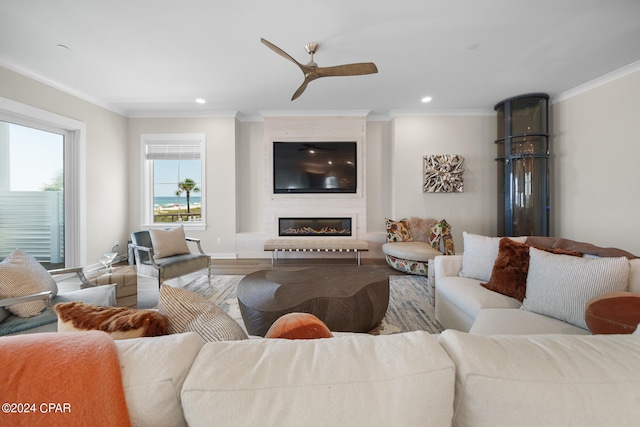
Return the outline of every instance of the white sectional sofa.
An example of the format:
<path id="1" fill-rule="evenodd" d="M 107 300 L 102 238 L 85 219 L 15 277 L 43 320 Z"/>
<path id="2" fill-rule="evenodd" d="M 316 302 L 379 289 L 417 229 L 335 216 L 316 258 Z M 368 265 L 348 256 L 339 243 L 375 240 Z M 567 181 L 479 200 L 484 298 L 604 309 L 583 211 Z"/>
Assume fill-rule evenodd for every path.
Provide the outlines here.
<path id="1" fill-rule="evenodd" d="M 480 286 L 489 281 L 498 252 L 499 238 L 480 236 L 464 233 L 465 251 L 462 255 L 439 256 L 434 259 L 435 293 L 435 317 L 444 328 L 485 335 L 508 334 L 591 334 L 585 325 L 577 321 L 567 321 L 564 312 L 572 309 L 584 315 L 585 303 L 600 292 L 621 290 L 640 293 L 640 259 L 627 252 L 613 248 L 602 248 L 590 244 L 563 239 L 540 237 L 523 237 L 514 239 L 537 247 L 552 248 L 583 253 L 585 257 L 576 259 L 566 255 L 551 254 L 547 256 L 542 250 L 536 252 L 539 261 L 536 265 L 538 279 L 536 285 L 542 288 L 538 291 L 546 293 L 550 296 L 543 302 L 552 308 L 540 310 L 541 301 L 531 310 L 527 305 L 526 297 L 524 302 Z M 580 288 L 595 275 L 599 275 L 599 271 L 589 272 L 593 265 L 607 264 L 605 259 L 616 259 L 620 257 L 628 261 L 628 271 L 626 289 L 613 288 Z M 554 295 L 555 290 L 565 285 L 562 281 L 569 282 L 575 281 L 574 288 Z M 527 298 L 533 298 L 531 280 L 532 270 L 527 279 Z M 599 277 L 606 287 L 613 281 L 610 277 Z M 549 266 L 548 272 L 543 269 L 545 264 Z M 559 260 L 567 265 L 553 262 Z M 571 264 L 576 271 L 570 270 Z"/>
<path id="2" fill-rule="evenodd" d="M 346 334 L 332 338 L 311 340 L 259 339 L 203 344 L 198 335 L 191 333 L 116 341 L 122 367 L 124 392 L 133 426 L 366 426 L 568 426 L 609 426 L 636 425 L 640 415 L 640 335 L 573 336 L 563 335 L 511 336 L 482 336 L 447 330 L 438 336 L 419 331 L 385 336 Z"/>

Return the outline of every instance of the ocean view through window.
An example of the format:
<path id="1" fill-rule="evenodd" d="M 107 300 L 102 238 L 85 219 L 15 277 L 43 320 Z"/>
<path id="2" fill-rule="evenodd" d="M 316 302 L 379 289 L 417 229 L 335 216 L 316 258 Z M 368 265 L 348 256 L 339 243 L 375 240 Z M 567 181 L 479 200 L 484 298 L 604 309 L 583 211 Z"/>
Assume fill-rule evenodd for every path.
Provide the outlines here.
<path id="1" fill-rule="evenodd" d="M 145 205 L 143 211 L 143 222 L 150 225 L 159 224 L 188 223 L 194 225 L 204 223 L 204 167 L 202 159 L 204 158 L 204 135 L 196 134 L 166 134 L 156 135 L 146 134 L 141 137 L 143 154 L 142 158 L 144 175 L 143 190 Z"/>

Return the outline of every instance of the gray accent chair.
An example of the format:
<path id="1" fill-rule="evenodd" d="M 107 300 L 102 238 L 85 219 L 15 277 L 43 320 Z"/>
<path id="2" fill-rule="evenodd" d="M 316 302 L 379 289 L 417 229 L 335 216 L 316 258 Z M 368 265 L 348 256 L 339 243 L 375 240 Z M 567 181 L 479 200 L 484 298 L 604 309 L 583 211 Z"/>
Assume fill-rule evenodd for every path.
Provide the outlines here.
<path id="1" fill-rule="evenodd" d="M 211 273 L 211 258 L 201 249 L 200 239 L 186 237 L 186 241 L 196 243 L 199 253 L 193 253 L 176 255 L 164 258 L 154 259 L 154 251 L 150 235 L 149 230 L 142 230 L 131 234 L 131 242 L 129 247 L 134 256 L 137 273 L 141 275 L 157 278 L 159 287 L 166 280 L 175 278 L 204 269 L 207 269 L 207 275 L 210 279 Z"/>
<path id="2" fill-rule="evenodd" d="M 42 292 L 26 296 L 6 299 L 0 299 L 0 336 L 30 333 L 47 332 L 57 332 L 57 316 L 53 307 L 58 303 L 77 301 L 102 306 L 116 306 L 116 285 L 111 284 L 99 286 L 91 284 L 84 275 L 83 268 L 68 268 L 48 271 L 51 276 L 63 276 L 76 275 L 78 280 L 68 285 L 58 284 L 58 294 L 51 299 L 51 291 Z M 45 310 L 36 316 L 25 318 L 17 317 L 3 307 L 18 303 L 27 302 L 33 300 L 44 300 L 46 305 Z"/>

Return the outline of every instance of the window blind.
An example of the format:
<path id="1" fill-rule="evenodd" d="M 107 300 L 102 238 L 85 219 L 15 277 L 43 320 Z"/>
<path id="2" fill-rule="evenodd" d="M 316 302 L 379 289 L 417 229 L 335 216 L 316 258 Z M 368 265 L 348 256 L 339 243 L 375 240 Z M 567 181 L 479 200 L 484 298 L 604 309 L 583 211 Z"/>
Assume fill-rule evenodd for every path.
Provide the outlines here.
<path id="1" fill-rule="evenodd" d="M 145 158 L 148 160 L 196 160 L 201 158 L 201 147 L 199 141 L 189 140 L 191 141 L 146 141 L 145 146 Z"/>

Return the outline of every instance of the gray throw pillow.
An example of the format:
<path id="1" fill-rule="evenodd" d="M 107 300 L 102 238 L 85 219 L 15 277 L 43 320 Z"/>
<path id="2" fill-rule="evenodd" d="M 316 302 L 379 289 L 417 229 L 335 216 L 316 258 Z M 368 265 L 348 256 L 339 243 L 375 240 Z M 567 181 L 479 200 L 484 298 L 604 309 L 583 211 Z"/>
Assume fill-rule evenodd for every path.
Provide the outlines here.
<path id="1" fill-rule="evenodd" d="M 190 253 L 186 240 L 183 225 L 179 225 L 179 226 L 166 230 L 155 229 L 149 230 L 150 238 L 151 239 L 154 251 L 154 257 L 157 259 L 169 257 L 171 256 Z"/>
<path id="2" fill-rule="evenodd" d="M 526 286 L 526 296 L 521 307 L 523 309 L 558 319 L 587 330 L 585 319 L 586 304 L 593 298 L 608 292 L 627 290 L 630 267 L 627 259 L 623 257 L 615 258 L 590 258 L 548 253 L 531 247 L 529 252 L 530 258 Z"/>
<path id="3" fill-rule="evenodd" d="M 214 341 L 225 341 L 249 339 L 240 325 L 223 310 L 212 302 L 199 295 L 181 288 L 177 288 L 166 285 L 162 285 L 159 292 L 158 311 L 167 317 L 168 332 L 171 334 L 187 332 L 197 332 L 205 342 Z"/>

